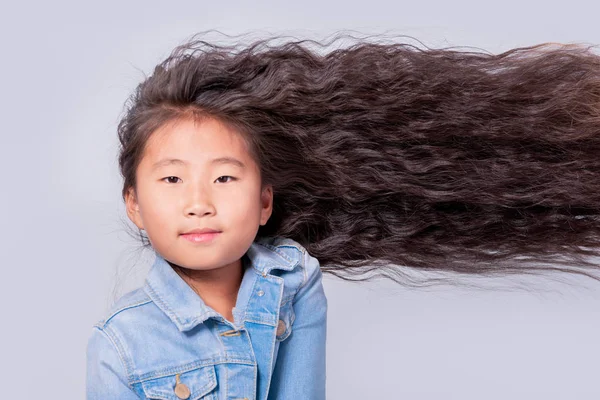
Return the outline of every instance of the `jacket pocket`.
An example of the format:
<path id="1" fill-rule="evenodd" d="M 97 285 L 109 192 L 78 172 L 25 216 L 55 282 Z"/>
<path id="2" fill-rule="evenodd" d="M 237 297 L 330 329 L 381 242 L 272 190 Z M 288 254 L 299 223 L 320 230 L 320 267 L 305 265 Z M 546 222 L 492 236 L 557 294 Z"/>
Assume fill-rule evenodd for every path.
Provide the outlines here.
<path id="1" fill-rule="evenodd" d="M 214 366 L 211 365 L 180 373 L 147 380 L 142 383 L 142 387 L 147 399 L 168 400 L 211 400 L 216 399 L 215 390 L 217 386 L 217 380 Z"/>

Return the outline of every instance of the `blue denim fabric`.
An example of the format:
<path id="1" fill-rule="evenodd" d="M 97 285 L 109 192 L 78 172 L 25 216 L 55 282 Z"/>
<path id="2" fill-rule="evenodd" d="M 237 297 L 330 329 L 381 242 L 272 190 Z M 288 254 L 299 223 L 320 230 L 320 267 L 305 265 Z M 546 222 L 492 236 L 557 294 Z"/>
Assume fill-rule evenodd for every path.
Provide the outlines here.
<path id="1" fill-rule="evenodd" d="M 190 392 L 189 400 L 246 399 L 256 400 L 275 399 L 325 399 L 327 301 L 323 288 L 319 262 L 294 240 L 275 237 L 256 239 L 242 259 L 245 270 L 233 312 L 234 322 L 229 321 L 205 304 L 158 253 L 143 286 L 122 296 L 113 307 L 106 318 L 94 325 L 87 346 L 87 368 L 86 387 L 88 400 L 117 400 L 149 399 L 180 400 L 175 391 L 176 384 L 186 385 Z"/>

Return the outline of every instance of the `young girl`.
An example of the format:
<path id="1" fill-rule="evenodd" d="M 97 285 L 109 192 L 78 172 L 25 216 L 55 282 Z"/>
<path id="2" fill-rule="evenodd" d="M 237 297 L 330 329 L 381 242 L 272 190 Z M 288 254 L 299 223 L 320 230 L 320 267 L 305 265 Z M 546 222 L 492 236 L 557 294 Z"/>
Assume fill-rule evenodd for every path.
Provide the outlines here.
<path id="1" fill-rule="evenodd" d="M 560 271 L 596 277 L 596 265 L 583 257 L 600 253 L 593 248 L 600 237 L 600 58 L 582 46 L 541 45 L 511 50 L 499 55 L 448 50 L 422 50 L 409 45 L 363 42 L 322 54 L 300 41 L 271 46 L 266 39 L 242 48 L 218 46 L 195 39 L 176 49 L 137 89 L 119 126 L 121 149 L 119 163 L 124 180 L 123 194 L 129 218 L 147 237 L 157 256 L 144 286 L 120 298 L 107 317 L 95 325 L 88 347 L 88 399 L 325 399 L 325 351 L 327 302 L 321 283 L 322 271 L 346 279 L 367 279 L 378 274 L 408 285 L 420 284 L 410 270 L 495 275 Z"/>
<path id="2" fill-rule="evenodd" d="M 325 399 L 325 354 L 327 302 L 323 289 L 319 262 L 294 240 L 278 237 L 257 237 L 258 227 L 266 224 L 272 214 L 274 189 L 261 171 L 261 146 L 242 124 L 233 122 L 207 102 L 195 102 L 210 93 L 200 75 L 214 67 L 190 60 L 181 62 L 175 69 L 157 73 L 139 87 L 132 107 L 119 127 L 121 143 L 120 166 L 125 180 L 123 193 L 128 217 L 146 234 L 156 254 L 155 261 L 143 287 L 125 295 L 115 304 L 107 317 L 95 326 L 88 345 L 87 399 L 293 399 Z M 221 107 L 225 109 L 234 103 L 227 100 Z"/>
<path id="3" fill-rule="evenodd" d="M 133 182 L 125 195 L 127 214 L 137 227 L 145 231 L 156 253 L 156 258 L 144 287 L 122 297 L 105 320 L 96 325 L 88 346 L 88 399 L 208 399 L 325 398 L 325 351 L 327 302 L 323 290 L 318 261 L 295 241 L 281 238 L 261 238 L 254 243 L 259 225 L 264 225 L 271 215 L 273 202 L 273 187 L 262 182 L 260 171 L 243 136 L 233 128 L 188 106 L 182 108 L 157 110 L 154 118 L 160 118 L 160 128 L 152 127 L 146 138 L 128 137 L 122 164 L 126 163 L 124 172 Z"/>

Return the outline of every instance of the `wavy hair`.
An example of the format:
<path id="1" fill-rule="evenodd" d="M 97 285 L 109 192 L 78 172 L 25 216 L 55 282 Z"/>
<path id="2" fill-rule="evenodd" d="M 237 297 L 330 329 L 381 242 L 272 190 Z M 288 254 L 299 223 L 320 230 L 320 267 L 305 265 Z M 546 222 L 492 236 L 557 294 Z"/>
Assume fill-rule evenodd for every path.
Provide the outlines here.
<path id="1" fill-rule="evenodd" d="M 262 182 L 274 186 L 274 211 L 267 225 L 259 227 L 259 236 L 284 236 L 296 240 L 321 262 L 322 271 L 349 280 L 364 280 L 380 275 L 405 284 L 413 283 L 407 270 L 483 275 L 537 274 L 554 270 L 598 278 L 596 264 L 587 257 L 600 255 L 595 247 L 600 238 L 600 57 L 592 52 L 593 46 L 548 43 L 512 49 L 496 55 L 484 51 L 422 48 L 411 44 L 363 39 L 345 47 L 326 49 L 349 35 L 338 34 L 328 44 L 306 39 L 273 44 L 274 38 L 256 40 L 247 45 L 216 45 L 195 36 L 172 51 L 136 89 L 117 128 L 120 141 L 119 167 L 124 180 L 122 194 L 135 185 L 135 172 L 148 137 L 163 123 L 186 116 L 215 118 L 234 128 L 245 138 L 261 172 Z"/>

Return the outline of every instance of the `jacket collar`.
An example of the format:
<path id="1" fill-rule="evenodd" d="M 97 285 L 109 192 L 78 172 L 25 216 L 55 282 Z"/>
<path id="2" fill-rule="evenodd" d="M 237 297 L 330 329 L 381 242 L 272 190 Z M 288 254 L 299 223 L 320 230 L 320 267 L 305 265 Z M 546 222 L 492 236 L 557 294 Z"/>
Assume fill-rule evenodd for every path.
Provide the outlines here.
<path id="1" fill-rule="evenodd" d="M 144 290 L 159 308 L 167 315 L 180 331 L 188 331 L 211 317 L 219 317 L 218 313 L 206 304 L 180 276 L 176 273 L 165 259 L 155 250 L 155 258 L 144 284 Z M 245 269 L 236 305 L 237 313 L 243 314 L 250 295 L 248 287 L 252 287 L 251 283 L 258 274 L 265 276 L 274 268 L 290 271 L 297 265 L 298 260 L 294 260 L 275 246 L 272 238 L 267 237 L 255 240 L 242 258 L 243 265 Z"/>

